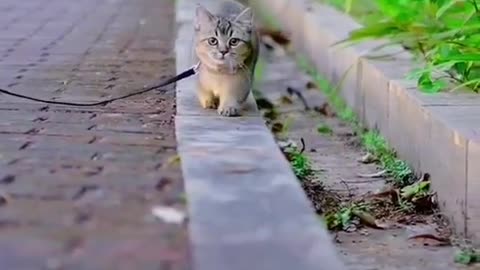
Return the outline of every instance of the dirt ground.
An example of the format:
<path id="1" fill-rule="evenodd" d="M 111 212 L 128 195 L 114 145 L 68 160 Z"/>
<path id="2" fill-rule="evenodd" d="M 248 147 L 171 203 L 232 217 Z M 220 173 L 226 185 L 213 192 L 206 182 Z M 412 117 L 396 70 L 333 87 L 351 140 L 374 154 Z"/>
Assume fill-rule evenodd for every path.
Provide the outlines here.
<path id="1" fill-rule="evenodd" d="M 256 87 L 266 98 L 274 104 L 279 114 L 275 121 L 283 123 L 285 129 L 281 131 L 279 137 L 293 141 L 302 149 L 301 139 L 304 140 L 305 153 L 311 161 L 314 171 L 313 183 L 320 181 L 321 185 L 309 183 L 304 185 L 307 192 L 318 212 L 323 213 L 329 210 L 329 197 L 335 202 L 348 202 L 369 194 L 375 193 L 386 188 L 387 184 L 384 178 L 365 177 L 365 174 L 373 174 L 380 170 L 376 164 L 365 164 L 359 161 L 366 155 L 360 145 L 359 140 L 350 125 L 324 110 L 331 111 L 327 104 L 327 99 L 318 88 L 311 87 L 312 80 L 300 70 L 290 53 L 280 48 L 275 49 L 263 47 L 262 74 Z M 336 241 L 338 249 L 349 269 L 356 270 L 393 269 L 403 270 L 412 269 L 436 270 L 459 269 L 480 269 L 478 266 L 465 267 L 454 263 L 455 248 L 431 238 L 428 236 L 448 233 L 448 227 L 437 221 L 437 215 L 410 215 L 393 220 L 391 213 L 384 213 L 385 219 L 377 219 L 378 224 L 383 224 L 382 229 L 360 226 L 356 229 L 336 232 L 332 232 L 332 238 Z M 296 96 L 288 93 L 287 88 L 298 90 L 306 100 L 308 107 L 317 109 L 307 111 L 303 102 Z M 317 131 L 318 126 L 329 127 L 330 131 L 321 133 Z"/>

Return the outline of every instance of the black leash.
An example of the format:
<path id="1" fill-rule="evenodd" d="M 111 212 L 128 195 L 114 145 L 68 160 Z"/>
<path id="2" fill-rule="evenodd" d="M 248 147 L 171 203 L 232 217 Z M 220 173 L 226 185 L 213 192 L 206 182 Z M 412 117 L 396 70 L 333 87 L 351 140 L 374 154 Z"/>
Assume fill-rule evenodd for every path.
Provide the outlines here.
<path id="1" fill-rule="evenodd" d="M 15 93 L 0 88 L 0 93 L 20 98 L 29 100 L 43 103 L 60 105 L 73 106 L 82 106 L 86 107 L 93 106 L 105 105 L 112 102 L 119 100 L 128 98 L 134 96 L 143 94 L 157 89 L 177 82 L 189 77 L 195 74 L 198 67 L 198 63 L 197 65 L 179 74 L 153 86 L 146 88 L 121 96 L 113 98 L 98 102 L 90 103 L 80 103 L 70 102 L 54 101 L 42 99 L 37 98 Z"/>

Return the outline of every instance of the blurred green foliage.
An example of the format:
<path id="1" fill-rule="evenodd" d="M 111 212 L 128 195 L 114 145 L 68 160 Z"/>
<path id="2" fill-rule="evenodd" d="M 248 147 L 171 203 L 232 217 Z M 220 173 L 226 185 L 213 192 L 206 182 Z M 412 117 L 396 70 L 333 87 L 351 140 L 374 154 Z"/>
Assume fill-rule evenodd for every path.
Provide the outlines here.
<path id="1" fill-rule="evenodd" d="M 479 3 L 475 0 L 341 0 L 322 0 L 350 14 L 363 24 L 361 28 L 352 32 L 346 42 L 350 43 L 363 41 L 369 39 L 385 39 L 390 40 L 392 44 L 399 44 L 411 51 L 421 59 L 424 64 L 421 68 L 410 74 L 410 78 L 416 78 L 420 90 L 427 92 L 437 92 L 445 89 L 453 84 L 450 90 L 454 90 L 465 87 L 477 92 L 480 90 L 480 18 Z"/>

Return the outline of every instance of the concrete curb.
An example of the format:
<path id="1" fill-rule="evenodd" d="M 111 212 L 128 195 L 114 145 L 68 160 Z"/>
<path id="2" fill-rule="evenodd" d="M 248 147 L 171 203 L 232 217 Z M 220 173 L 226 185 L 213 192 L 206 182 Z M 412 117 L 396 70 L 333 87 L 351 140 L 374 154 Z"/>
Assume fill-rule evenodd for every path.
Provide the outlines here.
<path id="1" fill-rule="evenodd" d="M 350 31 L 360 27 L 354 20 L 331 7 L 320 4 L 312 0 L 291 1 L 287 0 L 263 0 L 257 2 L 257 8 L 277 19 L 283 29 L 292 34 L 294 46 L 297 51 L 311 60 L 316 69 L 335 85 L 341 81 L 340 93 L 348 104 L 368 127 L 377 129 L 397 151 L 400 158 L 405 159 L 418 172 L 425 172 L 431 175 L 433 189 L 437 192 L 441 208 L 449 217 L 458 233 L 480 243 L 480 146 L 480 96 L 473 94 L 454 94 L 444 93 L 432 95 L 421 94 L 415 87 L 415 82 L 405 80 L 405 75 L 415 67 L 410 54 L 399 47 L 391 47 L 374 53 L 380 55 L 395 52 L 402 52 L 390 60 L 373 60 L 365 58 L 366 54 L 373 55 L 372 49 L 383 43 L 379 41 L 369 42 L 350 47 L 331 46 L 335 43 L 346 38 Z"/>
<path id="2" fill-rule="evenodd" d="M 322 227 L 301 187 L 258 112 L 253 98 L 250 99 L 249 113 L 245 116 L 237 118 L 225 118 L 217 116 L 216 111 L 206 111 L 200 108 L 194 94 L 195 88 L 195 79 L 189 79 L 177 84 L 177 100 L 176 133 L 188 201 L 190 220 L 189 226 L 193 258 L 193 268 L 197 270 L 243 270 L 247 269 L 264 270 L 276 269 L 283 270 L 344 269 L 339 261 L 328 233 Z M 190 52 L 193 32 L 192 21 L 194 16 L 195 2 L 190 0 L 177 0 L 177 22 L 178 36 L 176 42 L 177 74 L 191 66 Z M 202 0 L 201 3 L 207 6 L 216 0 Z"/>

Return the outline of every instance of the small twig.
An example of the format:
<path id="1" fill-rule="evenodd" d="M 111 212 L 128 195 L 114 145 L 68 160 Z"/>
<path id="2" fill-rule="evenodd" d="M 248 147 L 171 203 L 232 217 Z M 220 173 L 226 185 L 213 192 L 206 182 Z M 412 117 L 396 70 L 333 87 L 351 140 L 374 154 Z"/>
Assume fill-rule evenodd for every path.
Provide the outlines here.
<path id="1" fill-rule="evenodd" d="M 417 41 L 417 45 L 419 50 L 420 50 L 421 54 L 424 56 L 425 60 L 427 58 L 426 54 L 427 55 L 422 43 L 420 42 L 422 41 Z"/>
<path id="2" fill-rule="evenodd" d="M 340 182 L 346 187 L 348 194 L 349 197 L 353 197 L 353 193 L 352 193 L 350 188 L 346 181 L 342 178 L 340 178 Z"/>
<path id="3" fill-rule="evenodd" d="M 339 239 L 339 235 L 337 231 L 336 233 L 335 233 L 333 238 L 336 243 L 341 243 L 343 242 Z"/>
<path id="4" fill-rule="evenodd" d="M 384 176 L 387 172 L 387 170 L 383 170 L 375 173 L 369 174 L 356 174 L 360 177 L 365 178 L 380 178 Z"/>
<path id="5" fill-rule="evenodd" d="M 441 237 L 431 234 L 425 233 L 423 234 L 415 235 L 408 238 L 409 240 L 412 239 L 416 239 L 423 238 L 435 240 L 441 243 L 438 245 L 450 245 L 450 240 L 446 238 Z"/>
<path id="6" fill-rule="evenodd" d="M 287 93 L 291 95 L 295 94 L 301 101 L 303 104 L 306 111 L 309 111 L 311 109 L 303 95 L 300 91 L 289 86 L 288 88 L 287 86 Z"/>
<path id="7" fill-rule="evenodd" d="M 305 143 L 304 138 L 302 138 L 300 139 L 301 143 L 302 147 L 301 146 L 300 154 L 301 154 L 305 151 L 306 147 Z"/>
<path id="8" fill-rule="evenodd" d="M 464 82 L 460 79 L 458 79 L 452 71 L 446 71 L 446 73 L 450 79 L 451 79 L 459 83 L 463 83 Z"/>
<path id="9" fill-rule="evenodd" d="M 360 183 L 358 184 L 363 183 L 370 183 L 380 181 L 384 180 L 383 179 L 375 178 L 373 179 L 366 180 L 356 181 L 345 181 L 348 183 L 353 184 Z"/>
<path id="10" fill-rule="evenodd" d="M 447 79 L 455 81 L 459 83 L 463 83 L 464 82 L 459 79 L 454 77 L 451 76 L 453 75 L 448 74 L 446 75 L 440 76 L 436 79 Z"/>

